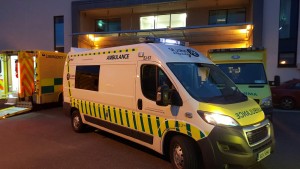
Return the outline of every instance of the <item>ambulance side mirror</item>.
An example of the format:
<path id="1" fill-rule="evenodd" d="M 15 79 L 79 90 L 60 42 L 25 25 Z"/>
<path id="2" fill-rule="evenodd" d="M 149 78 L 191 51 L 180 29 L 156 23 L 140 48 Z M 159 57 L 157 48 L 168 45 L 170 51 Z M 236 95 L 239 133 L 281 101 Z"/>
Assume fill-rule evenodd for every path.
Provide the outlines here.
<path id="1" fill-rule="evenodd" d="M 161 85 L 163 86 L 159 86 L 157 90 L 156 97 L 156 104 L 160 106 L 165 106 L 169 105 L 169 93 L 170 89 L 169 88 L 167 85 Z"/>
<path id="2" fill-rule="evenodd" d="M 163 85 L 158 88 L 156 98 L 156 104 L 160 106 L 166 106 L 172 104 L 170 105 L 178 106 L 182 106 L 183 104 L 183 102 L 177 90 L 171 90 L 167 85 Z"/>

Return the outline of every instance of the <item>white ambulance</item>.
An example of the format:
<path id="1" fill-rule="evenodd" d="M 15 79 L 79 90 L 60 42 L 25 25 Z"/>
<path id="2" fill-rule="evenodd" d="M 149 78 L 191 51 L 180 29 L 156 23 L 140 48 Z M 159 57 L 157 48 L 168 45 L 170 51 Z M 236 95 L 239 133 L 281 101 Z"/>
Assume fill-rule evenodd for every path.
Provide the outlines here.
<path id="1" fill-rule="evenodd" d="M 82 132 L 87 125 L 103 130 L 145 146 L 169 157 L 174 167 L 180 169 L 207 168 L 205 169 L 240 167 L 248 167 L 253 165 L 270 155 L 273 151 L 275 143 L 272 124 L 265 116 L 263 111 L 257 103 L 240 92 L 233 82 L 216 66 L 207 58 L 192 48 L 182 46 L 176 41 L 171 41 L 163 39 L 144 38 L 144 43 L 101 49 L 82 51 L 71 51 L 66 60 L 63 83 L 64 91 L 64 111 L 71 116 L 73 129 L 77 132 Z M 152 42 L 164 42 L 162 43 L 150 43 Z"/>

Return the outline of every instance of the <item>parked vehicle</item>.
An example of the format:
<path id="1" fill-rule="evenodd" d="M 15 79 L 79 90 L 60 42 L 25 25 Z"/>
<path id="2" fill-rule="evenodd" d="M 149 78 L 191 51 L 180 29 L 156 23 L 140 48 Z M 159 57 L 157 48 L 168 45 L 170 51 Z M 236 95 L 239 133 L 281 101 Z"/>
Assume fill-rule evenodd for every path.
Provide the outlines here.
<path id="1" fill-rule="evenodd" d="M 270 87 L 267 78 L 265 71 L 266 63 L 266 53 L 265 49 L 250 47 L 252 48 L 240 48 L 218 49 L 213 49 L 208 52 L 208 56 L 237 86 L 242 93 L 255 100 L 261 107 L 266 115 L 272 120 L 273 105 L 272 104 Z"/>
<path id="2" fill-rule="evenodd" d="M 273 104 L 283 109 L 288 109 L 286 110 L 293 109 L 299 107 L 300 107 L 300 79 L 294 79 L 289 81 L 288 81 L 278 86 L 273 87 L 271 88 Z"/>
<path id="3" fill-rule="evenodd" d="M 63 90 L 62 81 L 63 71 L 66 55 L 65 53 L 51 51 L 33 50 L 35 51 L 27 50 L 22 50 L 18 51 L 12 50 L 6 50 L 4 51 L 0 51 L 0 98 L 8 101 L 4 104 L 14 105 L 19 108 L 10 108 L 7 112 L 3 110 L 2 114 L 7 114 L 11 115 L 20 113 L 20 107 L 24 107 L 23 112 L 29 111 L 37 105 L 48 103 L 63 103 L 62 88 Z"/>
<path id="4" fill-rule="evenodd" d="M 160 39 L 145 38 L 145 43 L 85 51 L 81 52 L 71 51 L 66 60 L 64 72 L 64 111 L 70 115 L 73 129 L 77 132 L 82 132 L 86 124 L 114 134 L 145 146 L 169 157 L 174 167 L 178 169 L 189 169 L 200 168 L 204 166 L 208 169 L 239 167 L 244 166 L 251 166 L 269 156 L 274 150 L 274 140 L 272 123 L 268 119 L 259 105 L 253 100 L 242 94 L 231 80 L 215 65 L 207 58 L 194 49 L 173 44 L 177 42 Z M 158 41 L 163 43 L 149 43 Z"/>

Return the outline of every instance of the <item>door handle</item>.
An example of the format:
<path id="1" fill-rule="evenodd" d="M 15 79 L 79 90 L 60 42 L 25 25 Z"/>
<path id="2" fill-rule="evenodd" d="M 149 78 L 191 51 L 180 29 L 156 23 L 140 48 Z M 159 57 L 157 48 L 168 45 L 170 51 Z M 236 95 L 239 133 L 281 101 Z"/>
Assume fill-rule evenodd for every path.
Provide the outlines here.
<path id="1" fill-rule="evenodd" d="M 137 102 L 138 106 L 138 109 L 141 110 L 142 110 L 143 106 L 142 101 L 142 99 L 138 99 L 138 104 Z"/>

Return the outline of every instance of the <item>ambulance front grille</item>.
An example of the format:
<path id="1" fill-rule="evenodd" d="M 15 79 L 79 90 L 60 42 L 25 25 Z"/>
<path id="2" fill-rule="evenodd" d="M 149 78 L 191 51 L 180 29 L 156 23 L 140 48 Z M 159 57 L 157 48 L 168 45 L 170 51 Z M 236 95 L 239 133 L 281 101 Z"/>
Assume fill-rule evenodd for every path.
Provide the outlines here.
<path id="1" fill-rule="evenodd" d="M 264 141 L 270 137 L 269 130 L 269 125 L 265 125 L 265 126 L 249 131 L 246 132 L 247 139 L 250 146 L 253 146 L 258 144 Z"/>

